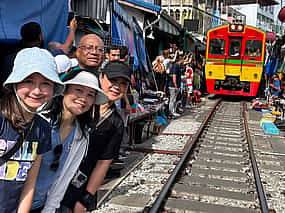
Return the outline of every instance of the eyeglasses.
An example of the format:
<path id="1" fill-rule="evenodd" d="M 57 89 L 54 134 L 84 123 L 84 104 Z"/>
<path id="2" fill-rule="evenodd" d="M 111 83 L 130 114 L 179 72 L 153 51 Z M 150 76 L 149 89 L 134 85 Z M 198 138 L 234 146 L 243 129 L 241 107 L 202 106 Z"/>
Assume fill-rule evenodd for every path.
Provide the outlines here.
<path id="1" fill-rule="evenodd" d="M 100 47 L 97 46 L 93 47 L 95 46 L 91 46 L 87 45 L 89 46 L 80 46 L 79 48 L 83 49 L 85 52 L 90 53 L 95 51 L 96 49 L 96 52 L 101 53 L 105 52 L 104 51 L 104 48 L 99 46 Z"/>
<path id="2" fill-rule="evenodd" d="M 50 164 L 50 168 L 52 171 L 56 171 L 57 170 L 59 166 L 59 162 L 60 162 L 59 160 L 63 150 L 63 145 L 61 144 L 59 145 L 57 145 L 54 149 L 53 151 L 54 155 L 54 159 L 51 165 Z"/>

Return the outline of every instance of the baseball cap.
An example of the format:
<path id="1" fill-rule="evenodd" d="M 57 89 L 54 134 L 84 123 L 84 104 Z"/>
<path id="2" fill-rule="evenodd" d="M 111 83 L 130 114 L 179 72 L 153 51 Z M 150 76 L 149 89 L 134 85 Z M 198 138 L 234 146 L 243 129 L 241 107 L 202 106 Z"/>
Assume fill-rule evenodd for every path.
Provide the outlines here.
<path id="1" fill-rule="evenodd" d="M 105 66 L 102 70 L 103 73 L 107 75 L 108 79 L 112 79 L 121 77 L 129 81 L 130 83 L 131 79 L 131 72 L 130 67 L 126 64 L 120 61 L 112 61 L 105 65 Z"/>
<path id="2" fill-rule="evenodd" d="M 31 48 L 26 48 L 19 51 L 15 58 L 14 63 L 13 69 L 11 73 L 2 85 L 8 87 L 14 84 L 18 83 L 22 81 L 29 76 L 34 73 L 38 73 L 55 83 L 54 95 L 61 95 L 64 90 L 64 86 L 62 82 L 59 78 L 57 71 L 57 66 L 54 58 L 47 50 L 36 47 Z"/>
<path id="3" fill-rule="evenodd" d="M 76 58 L 74 58 L 70 59 L 68 56 L 64 55 L 57 55 L 56 57 L 55 55 L 55 60 L 57 65 L 58 73 L 62 73 L 68 71 L 69 69 L 74 67 L 78 65 L 78 62 Z"/>
<path id="4" fill-rule="evenodd" d="M 86 86 L 94 89 L 98 92 L 97 93 L 95 97 L 95 101 L 94 104 L 100 105 L 108 102 L 108 98 L 104 92 L 99 88 L 99 82 L 97 78 L 94 74 L 89 71 L 88 71 L 81 69 L 80 70 L 72 71 L 62 79 L 64 85 L 72 84 Z M 72 72 L 73 74 L 70 73 Z"/>

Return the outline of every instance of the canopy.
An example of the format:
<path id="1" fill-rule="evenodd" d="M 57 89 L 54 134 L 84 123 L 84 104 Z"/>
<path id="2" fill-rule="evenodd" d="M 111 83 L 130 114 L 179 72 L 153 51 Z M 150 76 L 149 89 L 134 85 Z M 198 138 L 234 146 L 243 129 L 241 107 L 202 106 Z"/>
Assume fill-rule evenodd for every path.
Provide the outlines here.
<path id="1" fill-rule="evenodd" d="M 161 16 L 159 23 L 159 28 L 160 30 L 176 36 L 180 34 L 177 28 L 165 19 L 162 17 Z"/>
<path id="2" fill-rule="evenodd" d="M 257 3 L 263 6 L 277 5 L 279 4 L 277 1 L 273 0 L 226 0 L 226 4 L 229 5 L 235 5 L 250 4 L 257 4 Z"/>
<path id="3" fill-rule="evenodd" d="M 181 26 L 178 22 L 168 15 L 166 11 L 163 11 L 161 14 L 161 16 L 159 22 L 159 30 L 176 36 L 180 35 L 180 31 L 182 30 Z"/>
<path id="4" fill-rule="evenodd" d="M 134 18 L 130 17 L 120 6 L 116 0 L 114 0 L 114 6 L 112 16 L 112 44 L 117 45 L 126 45 L 129 49 L 130 55 L 134 57 L 134 62 L 133 66 L 134 70 L 139 69 L 143 71 L 148 71 L 146 64 L 146 55 L 144 42 L 142 34 L 142 31 Z"/>
<path id="5" fill-rule="evenodd" d="M 140 9 L 144 10 L 148 12 L 159 12 L 161 9 L 161 7 L 159 6 L 146 1 L 140 0 L 119 0 L 119 4 L 120 3 L 134 7 Z"/>
<path id="6" fill-rule="evenodd" d="M 0 0 L 0 39 L 3 42 L 10 40 L 16 40 L 20 39 L 20 29 L 22 25 L 31 21 L 38 22 L 41 26 L 44 36 L 45 45 L 51 41 L 56 41 L 64 43 L 68 33 L 67 23 L 68 11 L 68 0 L 28 0 L 22 1 Z"/>

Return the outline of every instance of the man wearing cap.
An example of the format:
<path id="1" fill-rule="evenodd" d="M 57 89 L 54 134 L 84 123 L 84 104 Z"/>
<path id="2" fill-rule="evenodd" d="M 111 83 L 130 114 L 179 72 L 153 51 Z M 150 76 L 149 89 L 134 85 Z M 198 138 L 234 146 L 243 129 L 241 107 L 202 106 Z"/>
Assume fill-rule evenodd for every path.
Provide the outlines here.
<path id="1" fill-rule="evenodd" d="M 88 206 L 84 205 L 80 197 L 74 198 L 69 196 L 72 194 L 86 196 L 86 190 L 89 194 L 94 195 L 104 179 L 105 176 L 113 159 L 118 155 L 119 150 L 122 139 L 124 127 L 122 118 L 116 108 L 114 102 L 122 98 L 128 88 L 130 80 L 130 71 L 128 66 L 122 62 L 116 61 L 107 64 L 100 74 L 100 81 L 102 90 L 107 96 L 109 100 L 106 104 L 100 105 L 99 109 L 99 118 L 95 130 L 91 135 L 87 154 L 80 166 L 81 173 L 85 174 L 88 180 L 80 189 L 75 189 L 70 186 L 65 195 L 62 204 L 66 206 L 70 206 L 75 205 L 72 212 L 85 212 L 85 207 L 89 212 L 97 207 L 92 196 L 88 196 L 91 204 Z M 72 201 L 77 203 L 72 204 Z"/>

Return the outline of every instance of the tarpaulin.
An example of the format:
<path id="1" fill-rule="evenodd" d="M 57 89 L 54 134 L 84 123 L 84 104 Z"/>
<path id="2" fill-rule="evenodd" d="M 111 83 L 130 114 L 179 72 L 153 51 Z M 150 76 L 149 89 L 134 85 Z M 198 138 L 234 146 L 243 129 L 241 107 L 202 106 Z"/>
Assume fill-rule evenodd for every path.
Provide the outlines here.
<path id="1" fill-rule="evenodd" d="M 129 49 L 130 55 L 134 57 L 134 62 L 133 67 L 136 71 L 139 67 L 139 63 L 137 51 L 136 47 L 136 43 L 134 41 L 135 34 L 134 36 L 135 31 L 133 23 L 131 22 L 132 18 L 123 10 L 117 2 L 116 0 L 114 2 L 114 4 L 112 16 L 112 44 L 117 45 L 124 45 L 128 47 Z"/>
<path id="2" fill-rule="evenodd" d="M 68 0 L 24 0 L 20 1 L 8 0 L 0 0 L 0 39 L 2 42 L 6 40 L 20 39 L 20 30 L 22 25 L 31 21 L 38 22 L 41 26 L 44 34 L 45 46 L 50 41 L 56 41 L 64 43 L 68 33 L 67 25 L 68 9 Z"/>
<path id="3" fill-rule="evenodd" d="M 161 7 L 155 4 L 154 5 L 154 1 L 140 0 L 119 0 L 119 3 L 125 3 L 136 6 L 143 8 L 144 8 L 151 11 L 158 12 L 161 10 Z"/>
<path id="4" fill-rule="evenodd" d="M 143 33 L 138 23 L 137 22 L 135 17 L 133 17 L 133 21 L 135 28 L 135 41 L 134 41 L 136 45 L 137 52 L 139 63 L 140 70 L 148 72 L 149 71 L 149 67 L 147 65 L 147 58 L 145 48 L 145 43 L 143 37 Z"/>

